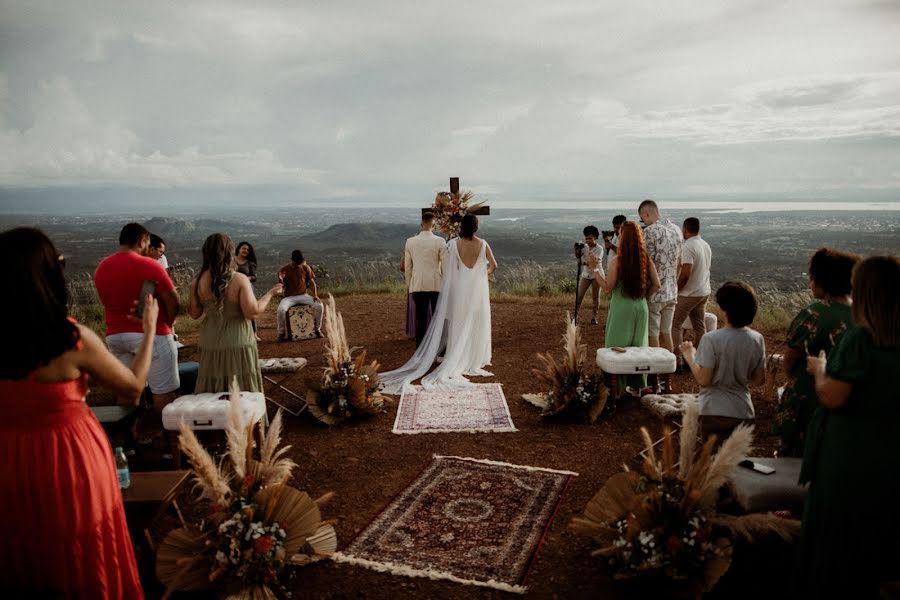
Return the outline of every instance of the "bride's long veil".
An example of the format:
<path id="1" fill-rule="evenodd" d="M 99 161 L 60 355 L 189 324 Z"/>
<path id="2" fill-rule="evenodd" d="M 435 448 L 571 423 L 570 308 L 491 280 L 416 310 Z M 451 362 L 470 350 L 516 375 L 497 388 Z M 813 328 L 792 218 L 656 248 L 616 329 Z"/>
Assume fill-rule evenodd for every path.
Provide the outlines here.
<path id="1" fill-rule="evenodd" d="M 456 240 L 452 240 L 449 245 L 447 263 L 437 304 L 430 324 L 422 343 L 407 363 L 397 369 L 379 374 L 386 394 L 399 394 L 406 385 L 426 374 L 441 352 L 445 351 L 443 359 L 436 370 L 423 378 L 422 385 L 426 387 L 455 387 L 471 384 L 463 375 L 490 376 L 482 367 L 490 364 L 491 357 L 489 292 L 485 256 L 486 242 L 482 241 L 482 246 L 477 263 L 471 270 L 461 263 L 456 246 Z"/>

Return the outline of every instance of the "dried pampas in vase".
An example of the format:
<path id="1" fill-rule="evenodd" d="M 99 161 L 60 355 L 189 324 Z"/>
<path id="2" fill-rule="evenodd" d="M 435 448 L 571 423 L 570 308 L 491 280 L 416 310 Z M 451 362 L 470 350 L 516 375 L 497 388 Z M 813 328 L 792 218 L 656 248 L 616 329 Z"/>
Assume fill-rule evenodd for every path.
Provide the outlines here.
<path id="1" fill-rule="evenodd" d="M 641 472 L 627 471 L 611 476 L 585 508 L 583 516 L 572 519 L 569 529 L 594 539 L 599 546 L 592 554 L 603 558 L 613 577 L 619 579 L 655 579 L 676 595 L 699 596 L 710 590 L 731 565 L 732 542 L 738 538 L 751 542 L 760 535 L 775 535 L 789 540 L 799 533 L 799 522 L 778 517 L 772 514 L 735 516 L 717 513 L 716 500 L 720 487 L 731 478 L 735 469 L 751 450 L 753 426 L 739 426 L 714 454 L 717 439 L 713 436 L 697 449 L 697 432 L 699 428 L 699 408 L 696 401 L 691 401 L 684 412 L 677 455 L 667 427 L 658 454 L 647 429 L 641 428 L 645 449 Z"/>
<path id="2" fill-rule="evenodd" d="M 240 406 L 240 392 L 234 383 L 227 415 L 226 435 L 228 447 L 227 460 L 219 466 L 184 423 L 181 427 L 180 444 L 193 466 L 200 497 L 209 500 L 209 512 L 203 520 L 170 532 L 159 547 L 156 565 L 157 576 L 166 587 L 166 598 L 174 591 L 217 590 L 228 598 L 265 599 L 275 598 L 272 587 L 285 591 L 286 571 L 327 557 L 336 550 L 337 542 L 332 522 L 322 520 L 319 506 L 332 496 L 327 494 L 315 502 L 307 494 L 288 485 L 295 463 L 285 455 L 291 446 L 281 447 L 282 410 L 275 415 L 261 444 L 259 462 L 252 458 L 252 433 L 258 423 L 251 420 L 245 422 Z"/>
<path id="3" fill-rule="evenodd" d="M 387 400 L 380 392 L 380 382 L 378 377 L 379 363 L 374 360 L 366 364 L 366 351 L 362 350 L 354 360 L 353 349 L 349 345 L 344 327 L 342 315 L 337 310 L 333 296 L 329 295 L 328 304 L 328 311 L 331 316 L 326 322 L 325 331 L 328 342 L 325 348 L 325 356 L 326 366 L 321 383 L 317 389 L 310 389 L 307 393 L 308 410 L 315 418 L 328 425 L 335 425 L 347 419 L 363 415 L 370 415 L 384 412 Z"/>
<path id="4" fill-rule="evenodd" d="M 563 338 L 564 355 L 561 364 L 549 353 L 538 353 L 537 357 L 541 363 L 541 368 L 532 369 L 532 373 L 548 391 L 537 394 L 523 394 L 523 400 L 541 408 L 545 417 L 569 416 L 591 423 L 595 422 L 607 407 L 608 391 L 600 375 L 588 370 L 586 358 L 586 346 L 581 343 L 580 329 L 567 312 L 566 317 L 566 328 Z"/>

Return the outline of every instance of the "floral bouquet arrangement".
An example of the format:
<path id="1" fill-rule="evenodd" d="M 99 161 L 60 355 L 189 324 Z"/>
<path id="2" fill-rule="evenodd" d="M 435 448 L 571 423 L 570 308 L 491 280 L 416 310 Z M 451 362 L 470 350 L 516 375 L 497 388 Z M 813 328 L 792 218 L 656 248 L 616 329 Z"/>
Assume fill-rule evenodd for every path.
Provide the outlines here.
<path id="1" fill-rule="evenodd" d="M 348 343 L 341 314 L 336 309 L 333 296 L 329 296 L 328 305 L 329 318 L 325 321 L 325 331 L 328 342 L 325 349 L 326 366 L 321 384 L 315 389 L 307 390 L 307 402 L 310 413 L 325 424 L 334 425 L 353 417 L 384 412 L 387 400 L 380 392 L 380 383 L 378 375 L 379 363 L 375 361 L 365 365 L 366 353 L 365 349 L 354 359 Z"/>
<path id="2" fill-rule="evenodd" d="M 550 353 L 538 353 L 537 356 L 542 364 L 541 368 L 532 369 L 532 373 L 548 388 L 547 392 L 540 394 L 523 394 L 524 400 L 542 409 L 544 417 L 569 416 L 591 423 L 595 422 L 607 406 L 608 391 L 600 375 L 587 370 L 586 355 L 586 345 L 581 343 L 580 329 L 567 313 L 566 318 L 566 331 L 563 337 L 565 356 L 560 364 Z"/>
<path id="3" fill-rule="evenodd" d="M 459 235 L 461 219 L 469 212 L 473 212 L 482 207 L 482 203 L 471 204 L 474 195 L 470 190 L 463 193 L 439 192 L 436 196 L 435 200 L 431 207 L 431 211 L 435 218 L 435 223 L 440 231 L 451 238 Z"/>
<path id="4" fill-rule="evenodd" d="M 186 424 L 181 424 L 180 445 L 192 464 L 201 497 L 209 500 L 209 512 L 203 520 L 170 532 L 159 547 L 156 566 L 157 577 L 167 586 L 165 597 L 176 591 L 215 590 L 229 599 L 270 599 L 292 596 L 285 585 L 295 574 L 293 569 L 327 557 L 338 548 L 333 522 L 322 521 L 319 507 L 330 498 L 330 493 L 314 501 L 306 494 L 287 484 L 296 463 L 284 456 L 290 446 L 281 447 L 282 412 L 277 413 L 260 445 L 258 462 L 252 456 L 254 434 L 259 431 L 259 422 L 244 422 L 239 402 L 240 394 L 235 380 L 232 386 L 226 429 L 228 448 L 227 459 L 217 464 Z"/>
<path id="5" fill-rule="evenodd" d="M 626 470 L 611 477 L 585 508 L 584 516 L 573 519 L 570 525 L 572 530 L 592 537 L 601 547 L 592 553 L 603 558 L 614 578 L 657 580 L 679 595 L 697 596 L 709 591 L 730 567 L 733 541 L 738 537 L 752 543 L 755 535 L 773 533 L 788 541 L 799 532 L 799 522 L 767 514 L 736 516 L 718 513 L 715 505 L 720 487 L 730 479 L 739 462 L 745 458 L 752 445 L 752 426 L 739 426 L 713 455 L 716 439 L 713 435 L 697 453 L 697 434 L 699 430 L 699 407 L 696 401 L 688 403 L 681 430 L 678 463 L 669 429 L 665 430 L 659 459 L 647 429 L 640 428 L 646 446 L 641 473 Z"/>

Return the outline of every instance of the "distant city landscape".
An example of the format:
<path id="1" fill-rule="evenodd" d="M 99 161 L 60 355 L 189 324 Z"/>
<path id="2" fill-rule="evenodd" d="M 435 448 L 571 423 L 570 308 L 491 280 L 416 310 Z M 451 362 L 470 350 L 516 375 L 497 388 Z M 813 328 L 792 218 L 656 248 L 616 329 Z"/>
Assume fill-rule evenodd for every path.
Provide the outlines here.
<path id="1" fill-rule="evenodd" d="M 418 211 L 415 207 L 371 209 L 335 203 L 332 207 L 253 207 L 206 210 L 181 207 L 162 217 L 160 209 L 72 216 L 59 209 L 55 215 L 40 211 L 0 214 L 0 224 L 4 229 L 19 225 L 39 226 L 48 233 L 66 257 L 69 277 L 87 277 L 102 258 L 115 250 L 120 226 L 133 219 L 165 239 L 170 263 L 183 263 L 187 270 L 199 268 L 201 243 L 208 234 L 219 231 L 229 234 L 236 243 L 245 239 L 255 246 L 259 262 L 260 287 L 274 280 L 274 273 L 296 247 L 302 249 L 310 263 L 329 275 L 322 282 L 322 290 L 327 290 L 330 278 L 336 282 L 349 279 L 367 284 L 402 280 L 397 268 L 405 239 L 418 231 Z M 807 286 L 806 265 L 811 252 L 822 246 L 831 246 L 864 254 L 900 254 L 900 211 L 868 206 L 866 210 L 810 210 L 817 205 L 784 205 L 784 210 L 772 210 L 770 205 L 755 213 L 733 208 L 740 203 L 710 204 L 711 208 L 669 208 L 661 202 L 664 214 L 678 224 L 689 215 L 701 218 L 702 235 L 713 247 L 712 280 L 744 279 L 761 288 L 792 292 Z M 494 205 L 489 216 L 483 218 L 479 234 L 489 241 L 501 265 L 519 276 L 534 268 L 555 281 L 575 278 L 572 243 L 581 239 L 582 228 L 590 223 L 601 229 L 611 229 L 611 217 L 621 212 L 634 219 L 634 210 L 595 209 L 583 201 L 578 208 L 508 208 Z"/>

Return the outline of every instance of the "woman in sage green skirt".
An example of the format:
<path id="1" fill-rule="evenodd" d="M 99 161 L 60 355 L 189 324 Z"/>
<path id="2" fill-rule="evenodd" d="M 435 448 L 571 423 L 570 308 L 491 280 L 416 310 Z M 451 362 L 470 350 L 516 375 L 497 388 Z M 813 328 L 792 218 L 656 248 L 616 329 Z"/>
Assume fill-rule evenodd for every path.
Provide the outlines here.
<path id="1" fill-rule="evenodd" d="M 626 221 L 619 231 L 619 243 L 616 255 L 609 260 L 608 275 L 604 278 L 595 258 L 589 263 L 604 292 L 611 295 L 608 307 L 605 335 L 605 347 L 648 346 L 648 311 L 647 300 L 660 286 L 658 275 L 653 262 L 647 254 L 641 229 L 635 221 Z M 624 378 L 618 377 L 619 395 L 629 386 L 637 390 L 646 387 L 646 375 L 630 375 Z"/>
<path id="2" fill-rule="evenodd" d="M 247 275 L 235 271 L 233 243 L 228 236 L 217 232 L 206 239 L 202 248 L 203 264 L 200 272 L 191 285 L 189 313 L 194 320 L 202 317 L 199 345 L 199 373 L 194 393 L 229 391 L 232 379 L 236 375 L 241 391 L 263 392 L 262 378 L 258 362 L 258 351 L 251 321 L 266 309 L 273 295 L 280 292 L 282 285 L 278 283 L 257 301 Z"/>

